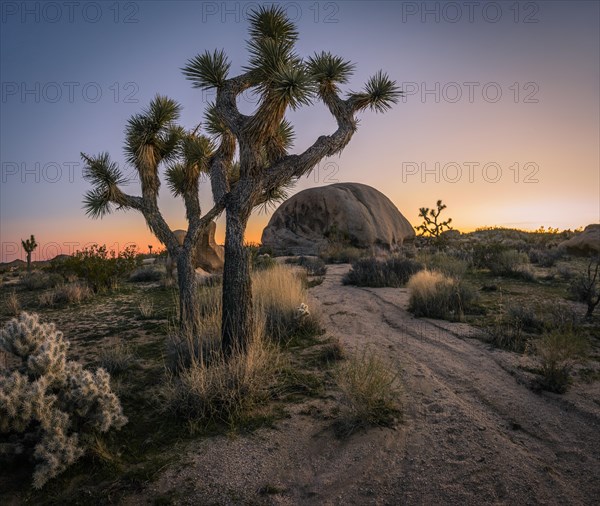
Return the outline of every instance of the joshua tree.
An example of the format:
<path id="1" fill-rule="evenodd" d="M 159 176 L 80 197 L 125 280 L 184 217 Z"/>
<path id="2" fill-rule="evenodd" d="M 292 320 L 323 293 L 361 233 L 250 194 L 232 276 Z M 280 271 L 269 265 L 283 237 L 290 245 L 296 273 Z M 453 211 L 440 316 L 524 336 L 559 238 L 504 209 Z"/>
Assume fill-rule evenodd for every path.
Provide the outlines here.
<path id="1" fill-rule="evenodd" d="M 214 201 L 225 204 L 226 213 L 225 259 L 223 285 L 222 345 L 225 353 L 245 348 L 252 331 L 252 301 L 249 256 L 243 241 L 248 219 L 254 207 L 282 194 L 282 190 L 310 172 L 323 158 L 339 154 L 351 139 L 357 128 L 356 113 L 369 108 L 377 112 L 384 112 L 396 102 L 401 93 L 394 82 L 382 70 L 369 79 L 363 92 L 350 92 L 342 99 L 339 85 L 347 82 L 355 67 L 352 63 L 327 52 L 316 54 L 303 60 L 294 51 L 299 32 L 280 7 L 260 7 L 250 15 L 249 62 L 240 75 L 229 77 L 230 63 L 224 51 L 205 52 L 188 61 L 183 71 L 196 88 L 216 89 L 216 101 L 207 108 L 206 121 L 208 131 L 219 144 L 219 155 L 212 158 L 209 168 Z M 284 118 L 287 110 L 310 104 L 314 99 L 323 102 L 337 122 L 337 129 L 329 135 L 322 135 L 301 154 L 287 154 L 294 136 L 292 125 Z M 258 105 L 252 116 L 239 113 L 236 100 L 245 90 L 252 90 L 258 98 Z M 233 158 L 237 147 L 239 154 L 235 164 Z"/>
<path id="2" fill-rule="evenodd" d="M 439 199 L 436 204 L 437 210 L 431 209 L 424 207 L 419 209 L 419 217 L 423 217 L 424 223 L 414 228 L 420 231 L 419 235 L 423 235 L 427 234 L 432 237 L 439 238 L 445 227 L 448 231 L 452 228 L 449 223 L 453 222 L 451 218 L 445 221 L 438 221 L 440 214 L 447 206 Z"/>
<path id="3" fill-rule="evenodd" d="M 204 227 L 222 211 L 223 205 L 218 203 L 202 217 L 199 199 L 199 178 L 201 173 L 206 171 L 212 157 L 218 159 L 223 156 L 222 149 L 216 149 L 207 137 L 198 135 L 196 131 L 188 132 L 175 124 L 180 112 L 180 106 L 174 101 L 165 97 L 156 96 L 145 111 L 131 117 L 126 128 L 125 154 L 127 160 L 138 172 L 142 196 L 132 196 L 124 193 L 120 187 L 127 182 L 117 164 L 110 159 L 108 153 L 102 153 L 94 157 L 81 153 L 85 164 L 83 175 L 94 187 L 85 195 L 84 206 L 87 214 L 94 218 L 102 217 L 114 209 L 133 209 L 142 213 L 149 228 L 165 246 L 172 258 L 176 261 L 180 299 L 180 325 L 182 329 L 194 333 L 198 330 L 199 319 L 194 269 L 192 263 L 194 247 Z M 181 247 L 159 210 L 157 201 L 160 184 L 158 172 L 160 165 L 166 165 L 166 177 L 170 189 L 175 196 L 182 196 L 185 205 L 188 228 L 184 241 Z"/>
<path id="4" fill-rule="evenodd" d="M 152 254 L 152 250 L 153 246 L 152 245 L 148 245 L 149 252 L 150 256 Z"/>
<path id="5" fill-rule="evenodd" d="M 36 249 L 38 245 L 33 234 L 26 240 L 22 240 L 22 246 L 27 254 L 27 272 L 29 273 L 31 270 L 31 256 L 32 252 Z"/>

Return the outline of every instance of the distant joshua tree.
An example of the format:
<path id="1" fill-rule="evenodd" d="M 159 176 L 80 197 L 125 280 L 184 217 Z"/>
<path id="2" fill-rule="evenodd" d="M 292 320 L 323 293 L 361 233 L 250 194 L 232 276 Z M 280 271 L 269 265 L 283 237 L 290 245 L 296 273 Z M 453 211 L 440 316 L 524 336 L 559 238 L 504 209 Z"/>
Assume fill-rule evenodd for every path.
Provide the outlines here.
<path id="1" fill-rule="evenodd" d="M 443 200 L 438 200 L 436 204 L 437 210 L 427 208 L 427 207 L 420 208 L 418 216 L 424 219 L 424 223 L 414 228 L 419 231 L 421 236 L 426 234 L 432 237 L 439 238 L 444 229 L 449 230 L 453 228 L 449 225 L 452 221 L 451 217 L 445 221 L 439 221 L 440 214 L 447 206 L 441 202 Z"/>
<path id="2" fill-rule="evenodd" d="M 152 245 L 148 245 L 149 252 L 150 256 L 152 254 L 152 250 L 153 246 Z"/>
<path id="3" fill-rule="evenodd" d="M 38 247 L 38 245 L 33 234 L 32 234 L 29 239 L 20 241 L 22 242 L 22 246 L 27 254 L 27 273 L 31 272 L 31 255 L 34 250 Z"/>

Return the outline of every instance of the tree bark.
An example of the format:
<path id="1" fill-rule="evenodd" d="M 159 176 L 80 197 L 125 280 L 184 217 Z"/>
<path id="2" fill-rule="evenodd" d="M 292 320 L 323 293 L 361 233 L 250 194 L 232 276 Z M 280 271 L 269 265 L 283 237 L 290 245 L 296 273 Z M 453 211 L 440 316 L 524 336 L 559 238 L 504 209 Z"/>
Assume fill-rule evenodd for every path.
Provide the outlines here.
<path id="1" fill-rule="evenodd" d="M 179 290 L 180 330 L 185 334 L 191 337 L 198 336 L 200 316 L 199 314 L 198 293 L 196 281 L 196 274 L 192 262 L 192 256 L 193 250 L 187 250 L 183 248 L 176 254 L 178 286 Z"/>
<path id="2" fill-rule="evenodd" d="M 247 250 L 244 246 L 244 232 L 246 228 L 249 212 L 242 212 L 238 209 L 227 209 L 226 221 L 225 256 L 223 275 L 222 318 L 222 350 L 225 356 L 229 356 L 234 352 L 245 352 L 252 338 L 253 326 L 253 308 L 249 256 Z"/>

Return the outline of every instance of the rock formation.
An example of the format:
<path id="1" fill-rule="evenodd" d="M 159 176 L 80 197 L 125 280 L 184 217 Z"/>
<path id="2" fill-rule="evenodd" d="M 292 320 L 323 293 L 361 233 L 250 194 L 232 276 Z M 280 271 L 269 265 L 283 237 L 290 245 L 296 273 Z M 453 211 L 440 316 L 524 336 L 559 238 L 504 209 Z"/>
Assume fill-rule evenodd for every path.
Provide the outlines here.
<path id="1" fill-rule="evenodd" d="M 210 273 L 221 271 L 224 264 L 224 248 L 216 243 L 214 237 L 216 229 L 216 222 L 211 222 L 200 237 L 196 246 L 196 252 L 193 259 L 193 264 L 195 269 L 199 268 Z M 174 233 L 179 243 L 182 244 L 185 238 L 186 230 L 175 230 Z M 176 266 L 175 262 L 169 257 L 167 257 L 166 267 L 167 273 L 171 273 Z"/>
<path id="2" fill-rule="evenodd" d="M 558 247 L 565 248 L 570 253 L 583 255 L 596 254 L 600 253 L 600 224 L 590 224 L 580 233 L 568 240 L 561 243 Z"/>
<path id="3" fill-rule="evenodd" d="M 273 249 L 276 254 L 317 254 L 331 242 L 346 242 L 354 247 L 366 248 L 377 246 L 385 249 L 394 250 L 402 246 L 404 241 L 414 239 L 415 233 L 413 227 L 386 196 L 372 187 L 357 183 L 338 183 L 327 186 L 308 189 L 300 192 L 286 201 L 275 211 L 262 235 L 262 244 Z"/>

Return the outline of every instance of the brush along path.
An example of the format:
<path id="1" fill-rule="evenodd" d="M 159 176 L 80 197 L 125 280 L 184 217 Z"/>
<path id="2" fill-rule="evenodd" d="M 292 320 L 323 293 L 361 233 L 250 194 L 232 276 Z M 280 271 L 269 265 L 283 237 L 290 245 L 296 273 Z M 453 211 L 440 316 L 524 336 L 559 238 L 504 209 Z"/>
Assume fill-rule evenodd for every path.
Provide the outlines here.
<path id="1" fill-rule="evenodd" d="M 262 429 L 249 436 L 210 438 L 194 444 L 180 466 L 169 468 L 146 492 L 150 497 L 165 494 L 178 504 L 283 504 L 295 505 L 438 504 L 592 504 L 600 494 L 600 397 L 597 385 L 578 385 L 564 396 L 533 393 L 520 379 L 518 355 L 492 349 L 471 337 L 475 331 L 467 325 L 413 318 L 406 310 L 409 295 L 405 289 L 368 289 L 341 285 L 341 279 L 349 266 L 330 266 L 324 283 L 310 290 L 320 303 L 327 332 L 338 337 L 347 349 L 359 353 L 366 345 L 383 355 L 401 374 L 404 385 L 404 422 L 395 429 L 373 429 L 341 441 L 333 436 L 327 414 L 336 403 L 335 399 L 312 400 L 290 407 L 290 418 L 277 422 L 277 429 Z M 326 416 L 306 416 L 311 409 Z M 142 496 L 126 502 L 140 503 Z"/>

